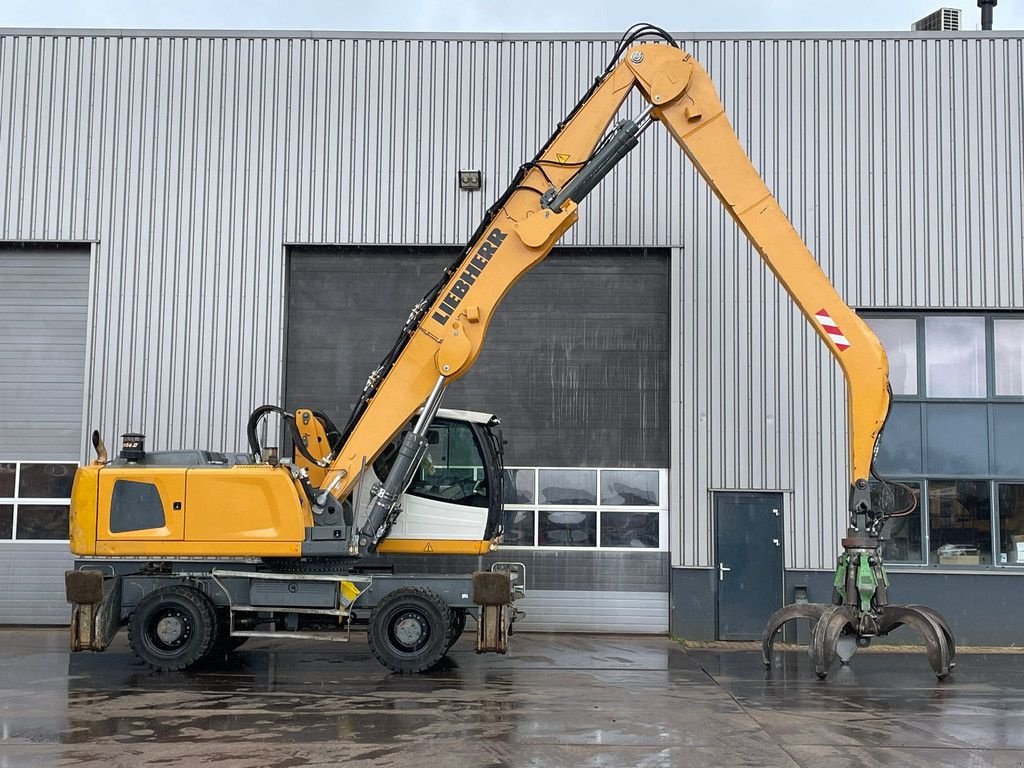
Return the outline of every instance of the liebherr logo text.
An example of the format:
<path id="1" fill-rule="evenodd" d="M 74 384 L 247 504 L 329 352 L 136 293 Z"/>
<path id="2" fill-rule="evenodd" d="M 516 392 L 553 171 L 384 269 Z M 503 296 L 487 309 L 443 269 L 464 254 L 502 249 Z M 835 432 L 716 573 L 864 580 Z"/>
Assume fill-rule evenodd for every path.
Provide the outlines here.
<path id="1" fill-rule="evenodd" d="M 486 241 L 482 244 L 431 317 L 443 326 L 453 316 L 462 299 L 487 265 L 502 243 L 507 235 L 495 227 L 489 234 Z"/>

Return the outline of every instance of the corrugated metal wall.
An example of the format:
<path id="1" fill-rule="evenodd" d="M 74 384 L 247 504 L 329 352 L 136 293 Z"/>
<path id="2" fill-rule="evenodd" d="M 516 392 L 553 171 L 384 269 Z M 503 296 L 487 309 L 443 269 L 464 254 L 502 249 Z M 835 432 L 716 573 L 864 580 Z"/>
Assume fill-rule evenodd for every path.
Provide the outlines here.
<path id="1" fill-rule="evenodd" d="M 285 243 L 459 244 L 519 164 L 530 155 L 604 64 L 610 41 L 361 39 L 311 35 L 125 34 L 84 32 L 55 35 L 0 33 L 0 151 L 7 171 L 0 179 L 0 239 L 96 240 L 96 296 L 87 424 L 102 425 L 109 437 L 130 427 L 148 432 L 152 445 L 241 448 L 241 424 L 251 405 L 280 398 Z M 741 138 L 820 261 L 852 303 L 864 306 L 1015 306 L 1024 303 L 1021 85 L 1024 65 L 1021 37 L 969 34 L 873 38 L 683 39 L 714 77 Z M 829 357 L 771 280 L 667 138 L 653 133 L 587 204 L 569 244 L 681 246 L 680 453 L 681 519 L 674 525 L 676 565 L 709 565 L 708 487 L 794 489 L 787 515 L 787 566 L 828 567 L 840 532 L 846 484 L 843 388 Z M 486 181 L 483 193 L 458 193 L 454 175 L 460 167 L 480 167 Z"/>

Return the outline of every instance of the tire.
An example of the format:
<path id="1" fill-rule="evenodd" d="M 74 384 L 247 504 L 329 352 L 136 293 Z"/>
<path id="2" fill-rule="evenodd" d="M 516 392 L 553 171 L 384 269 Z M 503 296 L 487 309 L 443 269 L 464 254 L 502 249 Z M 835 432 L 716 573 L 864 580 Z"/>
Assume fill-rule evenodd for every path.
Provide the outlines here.
<path id="1" fill-rule="evenodd" d="M 373 610 L 369 619 L 368 638 L 370 650 L 380 663 L 392 671 L 402 673 L 420 673 L 436 665 L 447 651 L 449 638 L 452 632 L 452 614 L 445 602 L 432 591 L 421 588 L 400 588 L 387 595 Z"/>
<path id="2" fill-rule="evenodd" d="M 446 653 L 454 645 L 464 632 L 467 621 L 467 613 L 466 609 L 450 609 L 451 619 L 451 626 L 447 642 Z"/>
<path id="3" fill-rule="evenodd" d="M 217 621 L 213 606 L 201 592 L 186 586 L 177 585 L 156 590 L 145 597 L 136 607 L 129 619 L 128 632 L 129 645 L 140 659 L 154 669 L 160 671 L 176 671 L 186 669 L 203 660 L 211 652 L 217 637 Z"/>

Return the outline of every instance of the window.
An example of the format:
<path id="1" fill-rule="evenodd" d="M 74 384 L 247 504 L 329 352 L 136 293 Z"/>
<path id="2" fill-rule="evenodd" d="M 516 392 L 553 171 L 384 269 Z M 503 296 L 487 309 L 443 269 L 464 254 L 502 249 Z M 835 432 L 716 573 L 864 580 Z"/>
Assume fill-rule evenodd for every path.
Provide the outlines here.
<path id="1" fill-rule="evenodd" d="M 920 492 L 920 510 L 891 520 L 883 532 L 883 556 L 891 562 L 948 567 L 1024 567 L 1024 321 L 1024 313 L 954 314 L 900 313 L 866 318 L 886 347 L 892 365 L 894 402 L 878 448 L 875 467 L 882 476 L 913 486 Z M 916 374 L 903 371 L 901 356 L 916 350 L 917 388 L 910 386 Z"/>
<path id="2" fill-rule="evenodd" d="M 505 478 L 504 547 L 523 547 L 584 548 L 630 550 L 646 549 L 667 550 L 667 469 L 507 468 Z"/>
<path id="3" fill-rule="evenodd" d="M 1001 478 L 1024 478 L 1024 404 L 1016 403 L 998 403 L 991 405 L 993 443 L 992 474 Z"/>
<path id="4" fill-rule="evenodd" d="M 936 403 L 926 406 L 926 466 L 930 474 L 983 476 L 989 472 L 988 431 L 988 414 L 986 405 L 969 403 Z"/>
<path id="5" fill-rule="evenodd" d="M 542 504 L 565 505 L 596 505 L 597 470 L 559 469 L 541 469 L 539 473 L 538 501 Z"/>
<path id="6" fill-rule="evenodd" d="M 601 511 L 601 547 L 655 548 L 659 547 L 659 514 L 647 512 Z"/>
<path id="7" fill-rule="evenodd" d="M 0 463 L 0 498 L 14 498 L 15 492 L 17 473 L 17 465 L 14 463 Z"/>
<path id="8" fill-rule="evenodd" d="M 76 464 L 59 464 L 27 463 L 21 463 L 18 487 L 18 495 L 22 498 L 70 498 Z"/>
<path id="9" fill-rule="evenodd" d="M 597 512 L 585 511 L 573 510 L 575 511 L 539 511 L 538 544 L 542 546 L 578 547 L 597 547 Z"/>
<path id="10" fill-rule="evenodd" d="M 993 320 L 994 364 L 995 374 L 994 378 L 995 392 L 996 396 L 1024 396 L 1024 318 L 997 318 Z"/>
<path id="11" fill-rule="evenodd" d="M 964 480 L 929 480 L 928 487 L 930 541 L 930 553 L 932 560 L 940 565 L 970 565 L 991 564 L 991 519 L 989 483 L 984 481 Z"/>
<path id="12" fill-rule="evenodd" d="M 925 317 L 925 359 L 927 382 L 926 390 L 929 397 L 963 398 L 986 397 L 986 347 L 985 318 L 977 316 L 951 316 L 939 315 Z"/>
<path id="13" fill-rule="evenodd" d="M 1024 565 L 1024 483 L 1004 483 L 998 485 L 998 511 L 1000 552 L 999 557 L 1000 564 Z"/>
<path id="14" fill-rule="evenodd" d="M 487 506 L 488 498 L 486 475 L 480 463 L 481 454 L 471 428 L 466 423 L 437 421 L 427 431 L 428 448 L 423 460 L 407 491 L 414 495 L 469 506 Z M 389 473 L 405 433 L 392 442 L 374 463 L 374 470 L 379 478 L 384 478 Z"/>
<path id="15" fill-rule="evenodd" d="M 7 504 L 0 504 L 0 540 L 7 540 L 13 538 L 13 519 L 14 509 L 13 505 Z"/>
<path id="16" fill-rule="evenodd" d="M 886 352 L 890 369 L 890 381 L 894 394 L 903 395 L 916 395 L 918 390 L 917 339 L 917 320 L 913 318 L 867 318 L 868 324 L 879 338 Z"/>
<path id="17" fill-rule="evenodd" d="M 504 503 L 509 504 L 530 504 L 535 501 L 536 469 L 506 469 L 503 486 L 504 494 Z"/>
<path id="18" fill-rule="evenodd" d="M 659 502 L 659 474 L 657 470 L 602 470 L 601 503 L 608 505 L 643 506 L 657 506 Z"/>
<path id="19" fill-rule="evenodd" d="M 503 543 L 507 546 L 533 546 L 535 542 L 535 512 L 530 510 L 505 509 L 504 514 L 504 536 Z"/>
<path id="20" fill-rule="evenodd" d="M 890 563 L 923 563 L 922 534 L 921 485 L 917 482 L 882 483 L 872 480 L 870 484 L 872 505 L 874 509 L 883 510 L 895 514 L 887 523 L 882 533 L 883 537 L 881 552 L 883 559 Z"/>
<path id="21" fill-rule="evenodd" d="M 67 540 L 69 535 L 68 528 L 68 517 L 71 489 L 77 463 L 31 462 L 0 462 L 0 540 Z"/>
<path id="22" fill-rule="evenodd" d="M 69 538 L 69 507 L 65 505 L 54 505 L 20 504 L 18 510 L 17 535 L 18 539 L 43 540 L 65 540 Z"/>
<path id="23" fill-rule="evenodd" d="M 891 475 L 900 477 L 919 475 L 923 470 L 923 456 L 921 414 L 921 406 L 917 403 L 906 403 L 897 401 L 893 403 L 879 443 L 875 464 L 876 469 L 887 477 Z"/>

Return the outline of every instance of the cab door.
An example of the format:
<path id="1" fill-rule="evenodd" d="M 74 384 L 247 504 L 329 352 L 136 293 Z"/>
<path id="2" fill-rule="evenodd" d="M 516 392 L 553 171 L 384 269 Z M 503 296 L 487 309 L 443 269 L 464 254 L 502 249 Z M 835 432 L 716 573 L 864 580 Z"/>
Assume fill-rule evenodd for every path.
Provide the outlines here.
<path id="1" fill-rule="evenodd" d="M 103 468 L 99 474 L 99 519 L 97 523 L 97 538 L 101 540 L 156 541 L 182 541 L 184 536 L 186 473 L 185 468 L 117 467 Z"/>
<path id="2" fill-rule="evenodd" d="M 412 551 L 417 552 L 486 552 L 489 545 L 488 531 L 494 492 L 497 485 L 484 458 L 480 437 L 471 423 L 447 418 L 436 418 L 427 433 L 428 448 L 423 460 L 402 499 L 402 511 L 379 551 L 384 552 Z M 386 477 L 403 435 L 400 434 L 373 465 L 378 478 Z M 360 509 L 365 508 L 365 502 L 360 502 Z"/>

